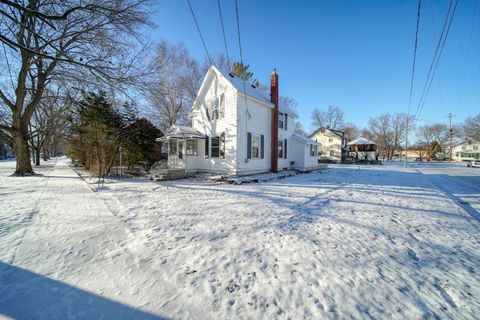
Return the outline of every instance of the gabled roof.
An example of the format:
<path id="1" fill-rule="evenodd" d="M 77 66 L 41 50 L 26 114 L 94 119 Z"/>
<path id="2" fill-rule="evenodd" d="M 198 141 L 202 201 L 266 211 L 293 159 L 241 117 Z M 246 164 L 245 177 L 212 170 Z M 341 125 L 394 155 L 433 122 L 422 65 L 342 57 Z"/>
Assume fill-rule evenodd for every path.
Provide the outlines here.
<path id="1" fill-rule="evenodd" d="M 304 143 L 307 144 L 317 145 L 321 145 L 321 144 L 303 135 L 298 133 L 294 133 L 292 136 L 292 138 Z"/>
<path id="2" fill-rule="evenodd" d="M 372 141 L 362 137 L 359 138 L 348 143 L 347 145 L 375 145 L 376 143 Z"/>
<path id="3" fill-rule="evenodd" d="M 324 130 L 328 130 L 338 136 L 345 139 L 344 132 L 340 130 L 332 129 L 324 127 L 320 127 L 308 136 L 309 137 L 311 137 L 318 133 L 319 131 Z"/>
<path id="4" fill-rule="evenodd" d="M 270 99 L 270 95 L 264 90 L 255 86 L 247 81 L 245 81 L 229 72 L 220 69 L 213 65 L 212 65 L 207 72 L 207 74 L 202 84 L 199 92 L 197 96 L 200 95 L 208 77 L 211 72 L 215 72 L 215 73 L 220 75 L 230 83 L 234 88 L 238 92 L 243 94 L 245 92 L 247 96 L 269 107 L 273 108 L 274 106 Z M 283 105 L 279 105 L 279 110 L 288 114 L 294 117 L 299 117 L 292 109 L 288 107 Z M 196 102 L 195 100 L 194 105 L 195 107 Z"/>

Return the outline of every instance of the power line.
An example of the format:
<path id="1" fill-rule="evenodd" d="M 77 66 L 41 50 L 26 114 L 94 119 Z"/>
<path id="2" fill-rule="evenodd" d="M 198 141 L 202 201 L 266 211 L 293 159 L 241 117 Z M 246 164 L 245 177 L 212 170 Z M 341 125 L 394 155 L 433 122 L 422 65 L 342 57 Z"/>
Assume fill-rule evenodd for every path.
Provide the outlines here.
<path id="1" fill-rule="evenodd" d="M 449 7 L 438 43 L 436 49 L 423 89 L 422 94 L 415 113 L 414 120 L 420 115 L 422 111 L 427 97 L 436 71 L 439 63 L 440 58 L 444 48 L 457 6 L 459 0 L 455 0 L 452 12 L 452 5 L 454 0 L 451 0 Z"/>
<path id="2" fill-rule="evenodd" d="M 417 16 L 416 27 L 416 31 L 414 49 L 413 61 L 412 72 L 410 88 L 409 100 L 408 113 L 406 114 L 410 114 L 411 105 L 413 89 L 414 79 L 415 72 L 416 58 L 418 43 L 418 39 L 419 25 L 421 9 L 421 0 L 419 0 L 418 3 Z"/>
<path id="3" fill-rule="evenodd" d="M 225 48 L 229 69 L 231 68 L 229 56 L 227 44 L 226 38 L 224 25 L 222 12 L 220 2 L 220 0 L 217 0 L 220 17 L 221 24 L 223 36 Z"/>
<path id="4" fill-rule="evenodd" d="M 416 30 L 415 39 L 414 50 L 413 61 L 412 72 L 410 88 L 408 110 L 406 119 L 405 136 L 405 168 L 407 165 L 407 159 L 408 139 L 408 125 L 410 114 L 411 105 L 413 89 L 415 70 L 416 62 L 416 58 L 418 43 L 418 39 L 419 25 L 421 9 L 421 0 L 419 0 L 418 4 L 417 13 Z"/>
<path id="5" fill-rule="evenodd" d="M 238 38 L 240 57 L 240 61 L 242 65 L 242 67 L 244 66 L 243 59 L 242 49 L 241 42 L 241 37 L 240 28 L 239 17 L 238 2 L 239 1 L 235 0 L 236 14 L 237 28 Z M 244 76 L 241 76 L 241 77 L 243 81 L 243 85 L 245 101 L 247 112 L 248 112 L 247 98 L 246 95 L 246 86 Z"/>
<path id="6" fill-rule="evenodd" d="M 189 7 L 195 23 L 202 42 L 208 59 L 211 66 L 213 64 L 211 58 L 207 49 L 207 47 L 200 29 L 197 20 L 190 2 L 190 0 L 187 0 Z"/>
<path id="7" fill-rule="evenodd" d="M 240 26 L 239 17 L 238 2 L 239 1 L 235 0 L 236 15 L 237 27 L 238 39 L 240 55 L 240 60 L 242 67 L 244 66 L 243 62 L 243 58 L 241 42 Z M 247 99 L 246 86 L 244 76 L 240 77 L 242 78 L 244 93 L 245 105 L 246 111 L 245 118 L 245 127 L 247 133 L 248 131 L 248 119 L 249 115 Z M 245 160 L 248 161 L 248 159 Z"/>
<path id="8" fill-rule="evenodd" d="M 460 91 L 459 103 L 459 107 L 461 107 L 462 102 L 463 98 L 463 93 L 466 79 L 468 66 L 470 58 L 471 43 L 474 27 L 476 15 L 477 1 L 475 0 L 474 5 L 473 14 L 470 29 L 469 39 L 468 44 L 467 55 L 462 82 L 462 85 Z"/>

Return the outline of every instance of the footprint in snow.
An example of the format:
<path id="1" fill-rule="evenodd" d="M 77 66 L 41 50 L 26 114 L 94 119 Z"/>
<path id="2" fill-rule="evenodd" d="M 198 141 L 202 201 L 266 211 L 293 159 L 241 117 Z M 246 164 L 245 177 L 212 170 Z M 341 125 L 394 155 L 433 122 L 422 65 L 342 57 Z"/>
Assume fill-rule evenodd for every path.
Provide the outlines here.
<path id="1" fill-rule="evenodd" d="M 408 254 L 410 258 L 414 260 L 414 261 L 418 261 L 419 260 L 416 254 L 412 249 L 408 248 L 407 251 Z"/>

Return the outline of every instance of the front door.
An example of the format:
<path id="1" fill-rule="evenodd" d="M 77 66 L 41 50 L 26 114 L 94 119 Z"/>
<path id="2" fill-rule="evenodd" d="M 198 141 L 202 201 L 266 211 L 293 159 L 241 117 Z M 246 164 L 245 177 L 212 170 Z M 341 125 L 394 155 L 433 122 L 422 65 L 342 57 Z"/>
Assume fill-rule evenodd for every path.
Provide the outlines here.
<path id="1" fill-rule="evenodd" d="M 169 141 L 168 163 L 169 167 L 174 168 L 184 168 L 185 166 L 184 153 L 184 146 L 185 144 L 183 140 L 171 139 Z"/>

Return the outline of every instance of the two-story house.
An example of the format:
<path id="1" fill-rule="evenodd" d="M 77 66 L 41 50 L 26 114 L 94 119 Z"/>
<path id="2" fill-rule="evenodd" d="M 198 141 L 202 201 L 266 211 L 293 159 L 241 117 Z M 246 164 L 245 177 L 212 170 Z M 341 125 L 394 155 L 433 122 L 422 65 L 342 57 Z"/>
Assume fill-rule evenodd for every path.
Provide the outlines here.
<path id="1" fill-rule="evenodd" d="M 453 150 L 452 154 L 452 158 L 457 161 L 461 161 L 480 160 L 480 142 L 473 139 L 468 138 L 460 143 L 454 145 L 452 149 Z M 447 154 L 449 154 L 449 150 L 447 148 Z"/>
<path id="2" fill-rule="evenodd" d="M 320 144 L 294 131 L 294 120 L 297 116 L 294 111 L 279 104 L 278 83 L 278 76 L 275 69 L 271 75 L 270 94 L 239 78 L 230 73 L 222 71 L 211 65 L 202 83 L 190 115 L 191 127 L 173 126 L 160 140 L 169 144 L 168 162 L 169 168 L 181 168 L 187 172 L 207 172 L 242 175 L 289 169 L 304 171 L 317 169 L 317 155 Z"/>
<path id="3" fill-rule="evenodd" d="M 347 153 L 347 140 L 343 131 L 331 129 L 326 127 L 321 127 L 308 136 L 309 138 L 321 144 L 322 148 L 318 155 L 319 159 L 324 159 L 335 162 L 340 163 L 342 159 Z"/>

